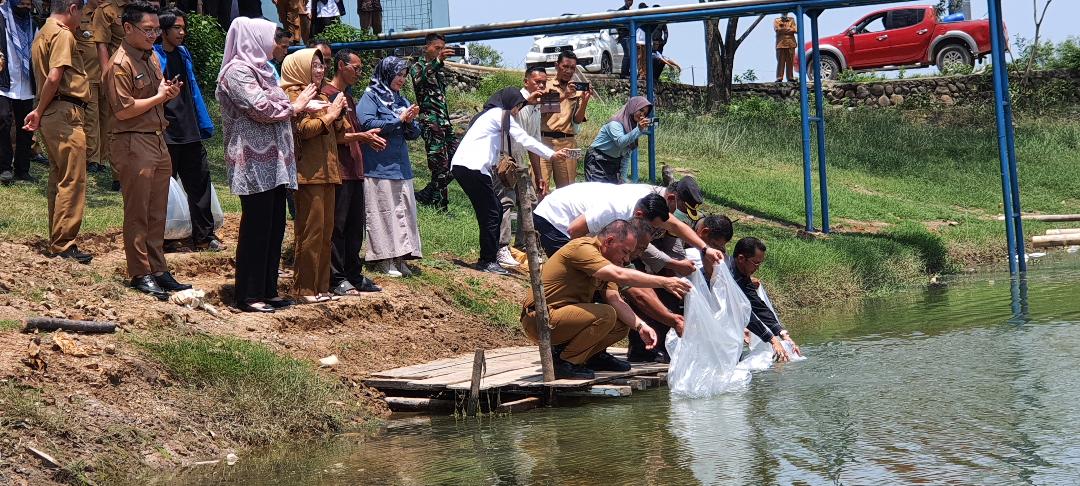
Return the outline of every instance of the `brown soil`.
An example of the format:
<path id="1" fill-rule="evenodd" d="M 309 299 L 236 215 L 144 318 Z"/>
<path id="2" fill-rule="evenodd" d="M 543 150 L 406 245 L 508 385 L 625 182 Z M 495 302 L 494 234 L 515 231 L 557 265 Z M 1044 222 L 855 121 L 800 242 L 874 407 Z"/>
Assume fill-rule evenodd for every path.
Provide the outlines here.
<path id="1" fill-rule="evenodd" d="M 188 404 L 201 398 L 197 390 L 181 385 L 132 341 L 132 337 L 195 333 L 235 337 L 259 342 L 282 354 L 312 362 L 334 353 L 341 363 L 325 371 L 349 386 L 353 397 L 372 418 L 388 414 L 377 392 L 358 384 L 372 372 L 464 353 L 479 347 L 489 348 L 527 343 L 520 331 L 492 324 L 454 307 L 441 292 L 421 292 L 399 281 L 378 279 L 385 292 L 318 305 L 299 306 L 270 315 L 236 313 L 221 301 L 232 296 L 232 251 L 215 254 L 169 254 L 168 261 L 177 278 L 207 292 L 208 301 L 217 308 L 220 318 L 141 295 L 125 288 L 122 245 L 119 232 L 80 237 L 80 247 L 96 256 L 89 267 L 41 256 L 41 241 L 0 242 L 0 319 L 5 328 L 0 333 L 0 387 L 34 388 L 40 415 L 33 421 L 4 416 L 12 406 L 0 401 L 0 484 L 44 484 L 73 481 L 64 471 L 48 467 L 27 449 L 28 445 L 52 455 L 65 466 L 80 465 L 93 481 L 95 472 L 104 468 L 119 472 L 182 466 L 199 461 L 223 458 L 228 452 L 241 451 L 246 447 L 214 432 L 229 426 L 193 414 Z M 62 352 L 54 343 L 65 338 L 51 333 L 25 334 L 13 329 L 20 320 L 37 316 L 110 321 L 121 324 L 117 333 L 102 335 L 67 335 L 83 350 Z M 485 274 L 457 269 L 448 278 L 477 277 L 500 289 L 501 298 L 520 302 L 527 286 L 492 283 Z M 231 214 L 219 234 L 226 242 L 235 242 L 237 219 Z M 28 348 L 36 338 L 40 345 L 39 360 L 28 359 Z M 290 279 L 282 278 L 282 291 L 285 295 Z"/>

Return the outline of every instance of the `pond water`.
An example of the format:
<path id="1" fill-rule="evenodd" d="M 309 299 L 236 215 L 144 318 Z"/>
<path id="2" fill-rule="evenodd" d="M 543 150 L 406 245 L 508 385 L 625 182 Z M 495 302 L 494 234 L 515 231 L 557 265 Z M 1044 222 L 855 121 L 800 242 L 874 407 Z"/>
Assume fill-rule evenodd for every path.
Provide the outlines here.
<path id="1" fill-rule="evenodd" d="M 1003 274 L 956 278 L 948 286 L 864 301 L 857 305 L 790 316 L 787 323 L 810 359 L 755 373 L 747 390 L 710 399 L 672 401 L 665 389 L 635 392 L 633 398 L 594 400 L 584 404 L 481 419 L 438 418 L 397 422 L 381 434 L 346 435 L 329 442 L 294 447 L 259 458 L 246 457 L 233 467 L 217 466 L 154 481 L 166 484 L 771 484 L 880 484 L 885 483 L 1076 484 L 1080 473 L 1080 263 L 1074 260 L 1034 268 L 1024 286 Z"/>

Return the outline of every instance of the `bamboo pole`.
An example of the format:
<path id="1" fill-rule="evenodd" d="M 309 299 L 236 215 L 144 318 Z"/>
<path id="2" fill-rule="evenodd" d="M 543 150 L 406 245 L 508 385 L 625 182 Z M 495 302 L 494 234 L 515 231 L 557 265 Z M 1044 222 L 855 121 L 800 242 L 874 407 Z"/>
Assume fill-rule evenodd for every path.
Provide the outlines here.
<path id="1" fill-rule="evenodd" d="M 1032 246 L 1038 248 L 1042 248 L 1064 246 L 1080 245 L 1080 233 L 1073 233 L 1069 234 L 1058 235 L 1036 236 L 1032 237 Z"/>
<path id="2" fill-rule="evenodd" d="M 1062 235 L 1080 233 L 1080 228 L 1070 228 L 1068 229 L 1051 229 L 1046 231 L 1046 235 Z"/>
<path id="3" fill-rule="evenodd" d="M 555 381 L 551 349 L 548 306 L 543 291 L 540 267 L 539 246 L 533 220 L 533 202 L 535 194 L 528 167 L 518 160 L 518 170 L 515 190 L 518 207 L 519 225 L 526 238 L 525 247 L 528 260 L 531 287 L 534 299 L 536 316 L 540 358 L 544 382 Z"/>
<path id="4" fill-rule="evenodd" d="M 1046 214 L 1025 214 L 1021 216 L 1022 220 L 1052 222 L 1076 222 L 1080 221 L 1080 214 L 1064 214 L 1060 215 Z M 999 221 L 1004 221 L 1005 217 L 1000 215 L 995 218 Z"/>

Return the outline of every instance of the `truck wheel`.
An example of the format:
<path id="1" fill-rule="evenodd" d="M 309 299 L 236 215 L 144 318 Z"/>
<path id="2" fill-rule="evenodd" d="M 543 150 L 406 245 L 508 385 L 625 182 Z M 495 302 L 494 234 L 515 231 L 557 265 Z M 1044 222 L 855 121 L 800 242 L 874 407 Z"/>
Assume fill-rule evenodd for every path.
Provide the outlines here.
<path id="1" fill-rule="evenodd" d="M 605 51 L 602 56 L 601 65 L 601 70 L 602 74 L 608 75 L 612 74 L 613 66 L 612 59 L 609 53 Z"/>
<path id="2" fill-rule="evenodd" d="M 956 43 L 947 45 L 939 50 L 935 59 L 938 70 L 944 75 L 950 68 L 961 65 L 965 65 L 969 67 L 974 67 L 974 58 L 966 46 Z"/>
<path id="3" fill-rule="evenodd" d="M 832 55 L 828 54 L 821 54 L 821 76 L 823 80 L 834 80 L 838 79 L 842 69 L 840 62 Z M 807 70 L 808 76 L 812 76 L 812 68 Z"/>

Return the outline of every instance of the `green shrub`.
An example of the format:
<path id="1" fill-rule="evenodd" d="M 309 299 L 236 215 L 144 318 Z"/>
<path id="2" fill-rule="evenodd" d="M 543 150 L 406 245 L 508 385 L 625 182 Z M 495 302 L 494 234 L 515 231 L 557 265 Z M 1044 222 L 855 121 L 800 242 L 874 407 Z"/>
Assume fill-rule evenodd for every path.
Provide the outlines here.
<path id="1" fill-rule="evenodd" d="M 482 79 L 477 88 L 476 95 L 479 99 L 487 100 L 491 95 L 500 90 L 507 87 L 521 87 L 522 82 L 520 73 L 507 71 L 499 71 L 487 75 Z"/>
<path id="2" fill-rule="evenodd" d="M 207 15 L 191 14 L 186 16 L 187 28 L 187 35 L 185 39 L 185 44 L 192 55 L 197 78 L 204 95 L 213 98 L 216 85 L 216 80 L 221 67 L 225 43 L 225 34 L 215 17 Z"/>
<path id="3" fill-rule="evenodd" d="M 331 24 L 314 39 L 318 41 L 322 41 L 334 44 L 371 40 L 377 38 L 369 32 L 338 21 Z M 376 63 L 380 60 L 379 51 L 367 50 L 358 52 L 363 64 L 358 84 L 360 91 L 367 86 Z M 330 61 L 331 67 L 327 70 L 326 77 L 331 77 L 336 66 Z"/>

